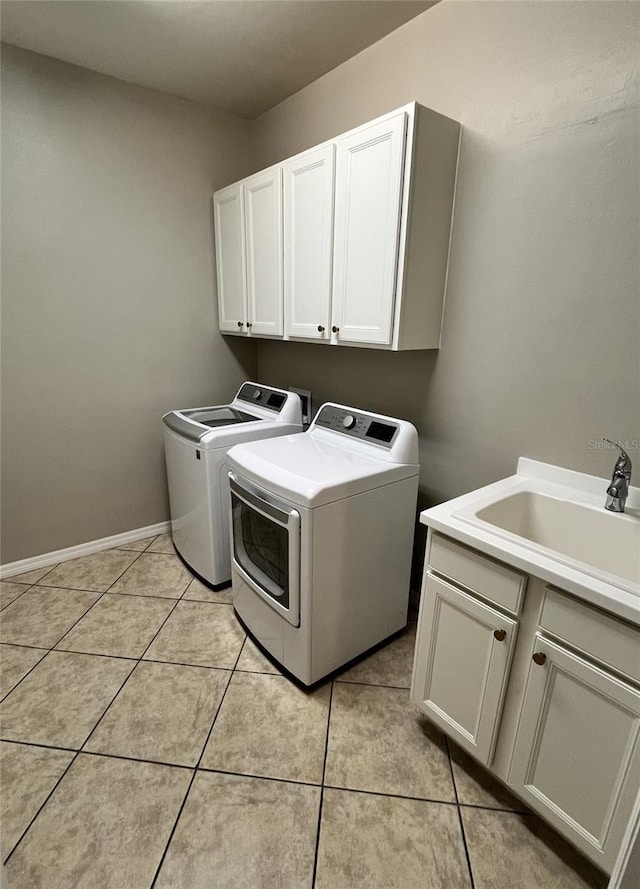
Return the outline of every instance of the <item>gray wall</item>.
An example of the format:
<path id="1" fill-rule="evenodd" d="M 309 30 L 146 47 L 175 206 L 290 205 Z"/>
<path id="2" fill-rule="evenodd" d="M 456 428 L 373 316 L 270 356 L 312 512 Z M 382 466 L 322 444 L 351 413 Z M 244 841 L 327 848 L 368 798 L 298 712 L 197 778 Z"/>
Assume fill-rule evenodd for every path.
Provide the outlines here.
<path id="1" fill-rule="evenodd" d="M 217 331 L 211 191 L 252 171 L 252 125 L 201 106 L 7 46 L 2 57 L 2 564 L 168 519 L 160 417 L 168 409 L 224 401 L 243 379 L 255 374 L 254 344 L 222 339 Z"/>
<path id="2" fill-rule="evenodd" d="M 613 465 L 612 453 L 589 445 L 604 435 L 621 440 L 640 438 L 640 369 L 638 97 L 640 4 L 611 2 L 442 2 L 257 119 L 261 167 L 265 166 L 414 99 L 463 123 L 464 131 L 441 351 L 390 355 L 355 348 L 261 342 L 257 351 L 260 377 L 313 389 L 316 405 L 328 398 L 404 417 L 416 423 L 420 435 L 422 504 L 441 501 L 513 473 L 519 454 L 605 477 Z"/>

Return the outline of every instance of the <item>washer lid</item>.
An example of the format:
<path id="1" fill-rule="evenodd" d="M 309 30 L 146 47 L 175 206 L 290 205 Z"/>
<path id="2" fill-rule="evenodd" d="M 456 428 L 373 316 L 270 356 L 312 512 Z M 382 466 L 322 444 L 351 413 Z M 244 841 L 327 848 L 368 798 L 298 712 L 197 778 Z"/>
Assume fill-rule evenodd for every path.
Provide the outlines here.
<path id="1" fill-rule="evenodd" d="M 191 442 L 199 443 L 215 430 L 222 430 L 235 427 L 239 424 L 259 421 L 263 424 L 264 420 L 261 417 L 244 412 L 227 405 L 168 412 L 163 418 L 164 424 L 175 433 Z"/>
<path id="2" fill-rule="evenodd" d="M 230 406 L 220 406 L 207 408 L 193 409 L 181 411 L 184 416 L 195 422 L 210 428 L 232 425 L 239 423 L 255 421 L 262 418 L 239 410 Z"/>
<path id="3" fill-rule="evenodd" d="M 364 446 L 350 442 L 335 444 L 330 434 L 317 431 L 288 435 L 274 439 L 249 442 L 235 446 L 228 453 L 228 459 L 232 468 L 256 485 L 276 494 L 293 503 L 308 508 L 316 507 L 404 479 L 418 476 L 420 467 L 416 464 L 392 463 L 377 454 L 374 445 Z"/>

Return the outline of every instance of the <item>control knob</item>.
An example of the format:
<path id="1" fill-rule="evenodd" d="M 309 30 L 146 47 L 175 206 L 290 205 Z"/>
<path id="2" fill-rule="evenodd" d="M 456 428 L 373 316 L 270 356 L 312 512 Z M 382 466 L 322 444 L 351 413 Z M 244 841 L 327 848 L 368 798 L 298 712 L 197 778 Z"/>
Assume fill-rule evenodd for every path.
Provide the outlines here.
<path id="1" fill-rule="evenodd" d="M 260 398 L 262 394 L 261 390 L 257 389 L 255 389 L 253 393 L 253 395 L 254 399 L 258 399 Z"/>
<path id="2" fill-rule="evenodd" d="M 348 430 L 352 429 L 356 423 L 356 418 L 352 415 L 348 414 L 343 418 L 342 423 L 343 427 Z"/>

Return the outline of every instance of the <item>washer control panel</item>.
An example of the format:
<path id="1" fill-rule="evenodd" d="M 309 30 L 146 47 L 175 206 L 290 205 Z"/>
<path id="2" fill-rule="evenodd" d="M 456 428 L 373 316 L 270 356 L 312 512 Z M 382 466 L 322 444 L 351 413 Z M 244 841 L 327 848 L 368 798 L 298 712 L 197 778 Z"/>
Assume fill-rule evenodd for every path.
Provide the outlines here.
<path id="1" fill-rule="evenodd" d="M 250 383 L 245 383 L 238 393 L 237 397 L 250 404 L 257 405 L 279 413 L 287 400 L 287 394 L 280 390 L 276 390 L 271 388 Z"/>
<path id="2" fill-rule="evenodd" d="M 365 413 L 332 405 L 324 405 L 314 420 L 314 426 L 328 429 L 367 442 L 390 448 L 398 431 L 398 425 L 392 421 Z"/>

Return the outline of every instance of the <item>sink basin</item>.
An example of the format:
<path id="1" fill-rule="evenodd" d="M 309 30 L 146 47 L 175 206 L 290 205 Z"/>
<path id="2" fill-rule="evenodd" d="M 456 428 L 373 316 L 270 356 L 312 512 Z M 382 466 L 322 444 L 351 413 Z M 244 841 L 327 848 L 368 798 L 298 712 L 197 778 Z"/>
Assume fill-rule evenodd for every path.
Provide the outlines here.
<path id="1" fill-rule="evenodd" d="M 476 511 L 475 518 L 554 552 L 559 557 L 584 563 L 599 571 L 623 578 L 635 585 L 640 583 L 640 522 L 635 516 L 615 514 L 578 503 L 557 498 L 534 491 L 521 491 Z"/>
<path id="2" fill-rule="evenodd" d="M 610 480 L 520 457 L 516 474 L 432 507 L 421 512 L 420 521 L 434 532 L 449 536 L 461 543 L 618 616 L 640 627 L 640 488 L 631 486 L 623 515 L 604 510 L 605 495 Z"/>

